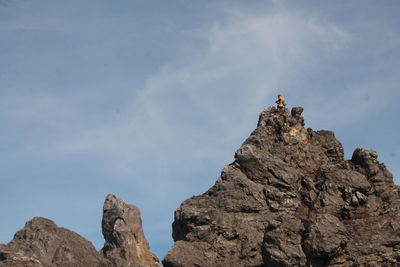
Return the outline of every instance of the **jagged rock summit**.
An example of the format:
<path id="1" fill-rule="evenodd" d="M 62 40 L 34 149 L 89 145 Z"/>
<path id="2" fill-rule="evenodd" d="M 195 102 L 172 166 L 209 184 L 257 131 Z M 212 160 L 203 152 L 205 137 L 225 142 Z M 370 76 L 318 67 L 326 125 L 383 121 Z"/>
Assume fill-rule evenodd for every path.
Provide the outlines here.
<path id="1" fill-rule="evenodd" d="M 59 227 L 52 221 L 46 218 L 36 217 L 26 223 L 24 228 L 17 232 L 11 242 L 6 245 L 0 245 L 0 266 L 27 267 L 156 267 L 160 266 L 159 261 L 156 256 L 149 251 L 149 247 L 143 233 L 139 209 L 135 206 L 127 205 L 120 199 L 115 196 L 110 194 L 106 198 L 103 209 L 102 231 L 106 241 L 103 249 L 100 254 L 91 243 L 77 234 L 69 230 Z"/>
<path id="2" fill-rule="evenodd" d="M 234 162 L 224 167 L 215 185 L 202 195 L 185 200 L 176 211 L 173 226 L 173 238 L 175 243 L 163 260 L 164 267 L 274 266 L 400 266 L 400 188 L 393 184 L 393 177 L 383 164 L 379 162 L 375 151 L 359 148 L 354 151 L 351 160 L 345 160 L 342 146 L 331 131 L 316 131 L 304 128 L 304 120 L 301 115 L 304 108 L 296 107 L 291 110 L 271 107 L 261 113 L 257 127 L 236 152 Z"/>

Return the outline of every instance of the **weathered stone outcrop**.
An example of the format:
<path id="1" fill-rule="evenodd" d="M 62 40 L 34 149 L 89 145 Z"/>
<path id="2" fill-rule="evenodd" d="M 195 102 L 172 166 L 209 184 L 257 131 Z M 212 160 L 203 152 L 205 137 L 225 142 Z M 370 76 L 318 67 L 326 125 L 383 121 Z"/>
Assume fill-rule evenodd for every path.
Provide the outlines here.
<path id="1" fill-rule="evenodd" d="M 104 247 L 100 254 L 90 242 L 72 231 L 59 227 L 53 221 L 40 217 L 36 217 L 26 223 L 24 228 L 17 232 L 11 242 L 6 245 L 0 245 L 0 266 L 28 267 L 149 267 L 160 266 L 159 261 L 152 253 L 148 251 L 149 247 L 143 233 L 139 208 L 128 205 L 113 195 L 108 195 L 105 200 L 103 214 L 102 230 L 106 241 Z"/>
<path id="2" fill-rule="evenodd" d="M 84 238 L 73 232 L 63 228 L 58 227 L 55 223 L 48 219 L 36 217 L 26 223 L 24 228 L 17 232 L 11 242 L 6 246 L 0 247 L 0 266 L 41 266 L 45 267 L 52 266 L 79 267 L 84 267 L 88 266 L 101 267 L 111 266 L 96 250 L 92 244 Z"/>
<path id="3" fill-rule="evenodd" d="M 268 108 L 261 113 L 257 127 L 250 136 L 235 153 L 235 161 L 224 168 L 214 186 L 202 195 L 193 197 L 183 202 L 175 212 L 175 220 L 173 224 L 173 238 L 175 243 L 162 262 L 166 267 L 225 266 L 400 266 L 400 188 L 393 184 L 393 177 L 383 164 L 379 162 L 375 151 L 358 148 L 354 152 L 351 160 L 345 160 L 342 146 L 331 131 L 316 131 L 304 128 L 304 120 L 301 116 L 303 108 L 297 107 L 292 109 L 291 113 L 286 109 Z"/>
<path id="4" fill-rule="evenodd" d="M 102 231 L 106 241 L 101 253 L 116 266 L 133 267 L 145 266 L 148 267 L 158 267 L 160 266 L 158 258 L 149 251 L 149 245 L 143 233 L 140 211 L 136 206 L 125 204 L 122 200 L 111 194 L 106 197 L 103 209 Z"/>

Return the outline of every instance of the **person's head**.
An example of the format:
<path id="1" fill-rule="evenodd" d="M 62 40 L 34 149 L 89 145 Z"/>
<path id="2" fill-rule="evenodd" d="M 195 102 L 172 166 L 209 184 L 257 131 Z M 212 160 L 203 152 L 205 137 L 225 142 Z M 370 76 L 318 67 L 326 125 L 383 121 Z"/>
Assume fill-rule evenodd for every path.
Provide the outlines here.
<path id="1" fill-rule="evenodd" d="M 278 94 L 278 98 L 282 97 L 282 94 Z"/>

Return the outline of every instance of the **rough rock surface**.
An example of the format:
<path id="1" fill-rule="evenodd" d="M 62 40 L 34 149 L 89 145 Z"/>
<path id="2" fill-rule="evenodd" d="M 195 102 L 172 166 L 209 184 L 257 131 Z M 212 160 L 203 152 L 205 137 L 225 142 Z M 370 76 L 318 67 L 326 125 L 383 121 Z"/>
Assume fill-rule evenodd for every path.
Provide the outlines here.
<path id="1" fill-rule="evenodd" d="M 58 227 L 53 221 L 40 217 L 36 217 L 26 223 L 24 228 L 17 232 L 11 242 L 6 245 L 0 245 L 0 266 L 29 267 L 148 267 L 160 266 L 158 259 L 152 253 L 148 251 L 149 247 L 143 233 L 139 209 L 133 206 L 127 205 L 124 202 L 113 195 L 108 195 L 104 203 L 103 224 L 103 231 L 106 241 L 101 253 L 99 253 L 91 243 L 77 234 L 69 230 Z"/>
<path id="2" fill-rule="evenodd" d="M 136 206 L 125 204 L 122 200 L 111 194 L 106 197 L 103 208 L 103 212 L 102 229 L 104 237 L 106 241 L 102 251 L 104 257 L 108 259 L 117 266 L 132 267 L 146 266 L 147 267 L 159 267 L 160 265 L 158 258 L 149 251 L 149 245 L 143 233 L 140 211 Z"/>
<path id="3" fill-rule="evenodd" d="M 376 151 L 358 148 L 354 152 L 351 160 L 345 160 L 342 146 L 331 131 L 304 129 L 304 121 L 301 115 L 303 108 L 299 107 L 293 108 L 290 114 L 287 108 L 279 110 L 272 107 L 262 112 L 256 129 L 236 152 L 234 163 L 224 167 L 215 185 L 202 195 L 185 200 L 176 211 L 173 226 L 173 236 L 175 243 L 163 260 L 164 267 L 221 266 L 357 266 L 400 266 L 400 188 L 393 184 L 392 176 L 383 164 L 378 161 Z"/>
<path id="4" fill-rule="evenodd" d="M 36 217 L 26 223 L 24 228 L 17 232 L 11 242 L 6 246 L 2 245 L 0 248 L 0 266 L 41 266 L 45 267 L 52 266 L 79 267 L 93 266 L 97 267 L 104 266 L 111 266 L 96 250 L 93 245 L 82 237 L 75 233 L 66 229 L 58 227 L 55 223 L 48 219 Z"/>

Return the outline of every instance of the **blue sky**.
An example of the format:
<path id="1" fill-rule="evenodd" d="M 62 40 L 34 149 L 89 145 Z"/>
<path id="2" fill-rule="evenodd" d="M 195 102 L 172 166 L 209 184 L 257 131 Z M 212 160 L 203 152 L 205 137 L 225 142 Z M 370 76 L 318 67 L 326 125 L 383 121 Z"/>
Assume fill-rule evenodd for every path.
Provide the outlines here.
<path id="1" fill-rule="evenodd" d="M 2 214 L 0 232 L 0 244 L 9 242 L 15 232 L 35 215 L 53 219 L 58 225 L 77 232 L 101 248 L 103 241 L 101 230 L 102 205 L 106 194 L 113 193 L 142 209 L 144 230 L 153 250 L 161 259 L 172 244 L 171 227 L 174 211 L 184 199 L 203 192 L 213 185 L 223 166 L 233 161 L 234 152 L 255 127 L 260 111 L 274 103 L 277 93 L 283 93 L 290 106 L 303 106 L 307 128 L 335 130 L 337 138 L 343 143 L 347 159 L 356 147 L 374 148 L 399 184 L 400 170 L 399 108 L 400 98 L 400 2 L 396 0 L 322 1 L 141 1 L 72 0 L 66 1 L 42 0 L 0 0 L 0 190 Z"/>

